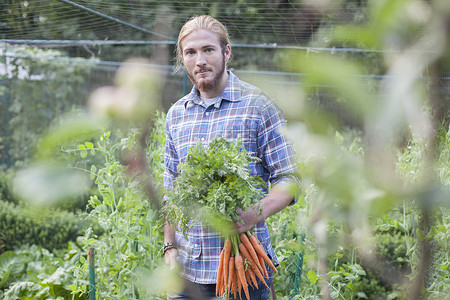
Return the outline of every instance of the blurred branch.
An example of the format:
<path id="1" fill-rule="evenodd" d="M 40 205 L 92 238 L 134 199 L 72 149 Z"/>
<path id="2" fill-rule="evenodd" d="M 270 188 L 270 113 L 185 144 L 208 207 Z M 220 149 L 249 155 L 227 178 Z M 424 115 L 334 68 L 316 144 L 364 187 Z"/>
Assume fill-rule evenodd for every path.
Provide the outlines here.
<path id="1" fill-rule="evenodd" d="M 328 251 L 325 245 L 319 248 L 319 256 L 318 273 L 321 279 L 320 281 L 321 287 L 321 291 L 322 299 L 326 300 L 330 300 L 331 298 L 328 280 L 327 278 L 328 264 Z"/>
<path id="2" fill-rule="evenodd" d="M 149 137 L 151 128 L 153 128 L 153 121 L 149 121 L 141 126 L 141 135 L 139 141 L 138 149 L 135 149 L 132 151 L 125 152 L 122 159 L 123 159 L 124 164 L 127 168 L 128 173 L 132 176 L 140 178 L 143 189 L 149 198 L 152 204 L 152 207 L 159 211 L 161 208 L 161 203 L 158 192 L 153 181 L 149 175 L 152 173 L 147 161 L 145 150 L 147 143 L 147 138 Z"/>
<path id="3" fill-rule="evenodd" d="M 437 51 L 437 56 L 432 58 L 432 63 L 430 68 L 431 72 L 430 97 L 429 101 L 433 112 L 433 130 L 429 137 L 427 150 L 425 154 L 425 177 L 424 183 L 428 187 L 425 193 L 419 194 L 419 202 L 422 215 L 420 226 L 421 231 L 428 234 L 432 225 L 432 210 L 436 202 L 435 196 L 431 191 L 434 184 L 434 176 L 435 162 L 437 161 L 436 152 L 438 140 L 437 135 L 439 131 L 438 129 L 448 113 L 448 107 L 440 96 L 439 89 L 440 83 L 436 80 L 445 65 L 441 63 L 441 59 L 450 49 L 448 37 L 449 31 L 450 6 L 447 4 L 447 10 L 442 10 L 438 11 L 439 6 L 435 7 L 435 16 L 427 29 L 425 37 L 435 40 L 434 50 Z M 430 243 L 427 239 L 423 239 L 420 244 L 420 251 L 421 257 L 418 272 L 411 285 L 408 298 L 413 300 L 422 298 L 423 287 L 430 267 L 431 258 L 433 253 Z"/>

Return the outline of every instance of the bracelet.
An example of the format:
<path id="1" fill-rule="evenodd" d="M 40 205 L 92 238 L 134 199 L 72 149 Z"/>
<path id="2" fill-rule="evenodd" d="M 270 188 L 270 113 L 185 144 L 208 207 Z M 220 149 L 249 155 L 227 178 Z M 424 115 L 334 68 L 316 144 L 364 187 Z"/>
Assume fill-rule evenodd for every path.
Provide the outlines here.
<path id="1" fill-rule="evenodd" d="M 169 242 L 168 242 L 164 244 L 162 252 L 163 252 L 162 255 L 164 256 L 166 251 L 170 249 L 175 248 L 176 250 L 176 246 L 175 243 Z"/>

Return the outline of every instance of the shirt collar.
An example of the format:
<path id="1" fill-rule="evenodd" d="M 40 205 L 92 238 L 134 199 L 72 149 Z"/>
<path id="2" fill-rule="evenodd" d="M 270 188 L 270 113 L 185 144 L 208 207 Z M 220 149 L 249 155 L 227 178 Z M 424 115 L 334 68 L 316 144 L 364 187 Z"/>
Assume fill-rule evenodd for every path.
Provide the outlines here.
<path id="1" fill-rule="evenodd" d="M 231 71 L 227 71 L 229 75 L 228 77 L 227 84 L 225 88 L 221 94 L 218 101 L 213 105 L 217 108 L 220 107 L 222 100 L 226 100 L 232 102 L 236 102 L 240 101 L 241 97 L 240 81 L 237 76 L 232 73 Z M 185 96 L 185 101 L 184 105 L 185 109 L 189 108 L 195 105 L 201 105 L 201 100 L 197 88 L 194 86 L 189 94 Z"/>

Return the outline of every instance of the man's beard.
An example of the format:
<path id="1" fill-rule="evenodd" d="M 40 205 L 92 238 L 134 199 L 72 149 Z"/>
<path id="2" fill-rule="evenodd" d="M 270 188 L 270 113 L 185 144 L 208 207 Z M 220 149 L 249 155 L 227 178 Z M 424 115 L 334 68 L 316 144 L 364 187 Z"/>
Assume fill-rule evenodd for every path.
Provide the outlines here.
<path id="1" fill-rule="evenodd" d="M 207 92 L 213 89 L 224 75 L 225 67 L 225 56 L 223 56 L 222 65 L 222 66 L 218 73 L 216 73 L 214 78 L 206 80 L 204 79 L 197 81 L 192 73 L 187 72 L 188 77 L 198 90 L 203 92 Z"/>

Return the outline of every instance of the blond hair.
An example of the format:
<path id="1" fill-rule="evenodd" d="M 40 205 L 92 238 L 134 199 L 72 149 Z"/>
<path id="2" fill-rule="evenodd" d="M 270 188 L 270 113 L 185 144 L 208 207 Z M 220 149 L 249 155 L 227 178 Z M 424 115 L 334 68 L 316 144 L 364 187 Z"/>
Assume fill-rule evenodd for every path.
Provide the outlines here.
<path id="1" fill-rule="evenodd" d="M 184 38 L 193 32 L 197 30 L 206 30 L 216 34 L 219 39 L 220 45 L 224 52 L 227 44 L 231 44 L 229 35 L 227 30 L 225 26 L 220 22 L 214 18 L 205 14 L 200 16 L 195 16 L 191 18 L 185 23 L 181 29 L 179 34 L 178 39 L 176 46 L 176 59 L 178 67 L 182 66 L 182 56 L 183 56 L 181 44 Z"/>

